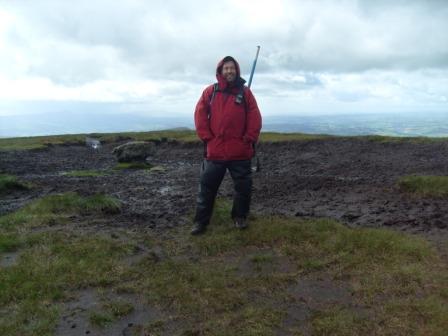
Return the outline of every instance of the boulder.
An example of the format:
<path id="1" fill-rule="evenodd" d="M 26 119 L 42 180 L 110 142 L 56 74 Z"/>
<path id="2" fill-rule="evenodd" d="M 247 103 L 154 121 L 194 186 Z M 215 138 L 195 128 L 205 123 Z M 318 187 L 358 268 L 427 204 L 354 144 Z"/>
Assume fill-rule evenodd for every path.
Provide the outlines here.
<path id="1" fill-rule="evenodd" d="M 137 141 L 132 141 L 114 148 L 112 152 L 117 158 L 118 162 L 144 162 L 148 156 L 154 155 L 156 147 L 155 143 L 151 142 Z"/>

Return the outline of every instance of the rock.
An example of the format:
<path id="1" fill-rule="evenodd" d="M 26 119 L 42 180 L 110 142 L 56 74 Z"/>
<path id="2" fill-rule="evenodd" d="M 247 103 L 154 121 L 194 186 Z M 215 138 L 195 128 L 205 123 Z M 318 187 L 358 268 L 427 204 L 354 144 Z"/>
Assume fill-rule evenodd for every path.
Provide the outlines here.
<path id="1" fill-rule="evenodd" d="M 86 146 L 87 146 L 92 148 L 96 150 L 101 148 L 101 144 L 100 140 L 94 138 L 88 137 L 85 138 Z"/>
<path id="2" fill-rule="evenodd" d="M 112 152 L 117 158 L 118 162 L 144 162 L 148 156 L 154 155 L 156 147 L 155 143 L 151 142 L 137 141 L 132 141 L 114 148 Z"/>
<path id="3" fill-rule="evenodd" d="M 298 210 L 295 214 L 296 217 L 301 217 L 310 215 L 309 214 L 309 213 L 303 210 Z"/>
<path id="4" fill-rule="evenodd" d="M 441 229 L 447 228 L 448 224 L 447 223 L 443 221 L 438 219 L 439 220 L 435 220 L 434 225 L 435 223 L 435 226 Z"/>
<path id="5" fill-rule="evenodd" d="M 353 212 L 345 212 L 342 217 L 344 219 L 349 220 L 347 221 L 352 221 L 362 216 L 361 215 L 361 214 Z"/>

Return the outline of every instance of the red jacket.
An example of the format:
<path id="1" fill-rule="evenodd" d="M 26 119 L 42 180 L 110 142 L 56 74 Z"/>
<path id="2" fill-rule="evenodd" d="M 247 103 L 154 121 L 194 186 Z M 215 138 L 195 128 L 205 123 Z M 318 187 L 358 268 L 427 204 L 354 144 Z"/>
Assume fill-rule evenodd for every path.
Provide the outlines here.
<path id="1" fill-rule="evenodd" d="M 235 82 L 231 85 L 220 75 L 223 62 L 219 61 L 215 75 L 218 81 L 219 89 L 215 94 L 210 105 L 210 101 L 214 89 L 214 85 L 208 86 L 203 92 L 197 104 L 195 111 L 195 121 L 196 131 L 199 138 L 207 143 L 207 154 L 206 158 L 209 160 L 247 160 L 252 158 L 254 154 L 253 144 L 257 142 L 261 128 L 261 115 L 254 96 L 249 88 L 243 85 L 246 81 L 240 77 L 240 71 L 238 63 L 235 60 L 237 74 Z M 240 104 L 235 103 L 236 94 L 240 93 L 241 87 L 244 86 L 244 97 L 244 101 Z"/>

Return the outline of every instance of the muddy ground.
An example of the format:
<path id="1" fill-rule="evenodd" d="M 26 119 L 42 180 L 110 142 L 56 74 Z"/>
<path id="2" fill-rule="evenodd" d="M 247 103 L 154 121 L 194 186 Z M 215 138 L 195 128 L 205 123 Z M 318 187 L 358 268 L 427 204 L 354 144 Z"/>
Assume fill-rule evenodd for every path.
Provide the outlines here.
<path id="1" fill-rule="evenodd" d="M 262 167 L 262 171 L 254 174 L 254 187 L 252 212 L 256 214 L 279 214 L 308 217 L 330 217 L 352 226 L 377 227 L 387 226 L 413 232 L 433 232 L 445 231 L 448 226 L 448 199 L 441 199 L 416 197 L 402 192 L 396 185 L 397 178 L 407 175 L 448 175 L 448 142 L 419 144 L 411 143 L 383 143 L 361 139 L 336 139 L 331 139 L 300 142 L 266 143 L 259 144 L 258 153 Z M 36 185 L 32 192 L 17 192 L 2 197 L 0 203 L 0 215 L 15 210 L 33 199 L 47 194 L 74 191 L 84 195 L 96 193 L 106 193 L 119 199 L 123 205 L 122 215 L 114 217 L 112 225 L 121 226 L 138 225 L 160 230 L 190 223 L 197 191 L 202 148 L 199 144 L 161 143 L 154 157 L 148 158 L 152 164 L 163 167 L 163 171 L 153 172 L 125 170 L 98 177 L 66 177 L 63 173 L 75 170 L 109 170 L 115 166 L 116 160 L 110 151 L 120 143 L 105 144 L 99 151 L 81 145 L 55 146 L 40 150 L 1 152 L 0 171 L 17 176 Z M 219 192 L 220 196 L 232 198 L 232 182 L 228 173 Z"/>
<path id="2" fill-rule="evenodd" d="M 406 175 L 448 175 L 448 142 L 424 143 L 383 143 L 360 138 L 332 138 L 321 140 L 259 144 L 258 151 L 262 170 L 254 175 L 254 187 L 252 211 L 255 215 L 283 215 L 309 218 L 329 217 L 354 227 L 387 227 L 423 235 L 439 242 L 448 237 L 448 199 L 418 197 L 401 191 L 396 184 L 397 179 Z M 0 215 L 16 210 L 35 199 L 49 194 L 73 191 L 83 195 L 103 193 L 119 198 L 123 206 L 120 214 L 93 217 L 86 230 L 113 232 L 118 229 L 168 232 L 171 227 L 190 226 L 198 187 L 199 169 L 202 158 L 202 145 L 195 143 L 160 143 L 154 156 L 149 158 L 149 162 L 163 168 L 155 171 L 131 170 L 113 171 L 117 161 L 110 151 L 123 142 L 105 144 L 99 151 L 82 145 L 58 145 L 39 150 L 0 152 L 0 172 L 15 175 L 34 186 L 31 190 L 14 192 L 0 197 Z M 133 327 L 156 319 L 165 314 L 133 297 L 127 301 L 136 303 L 134 313 L 103 330 L 89 328 L 86 312 L 101 301 L 94 289 L 86 289 L 75 295 L 74 301 L 67 302 L 56 331 L 56 335 L 77 335 L 84 334 L 99 335 L 128 335 Z M 310 335 L 309 326 L 305 322 L 313 310 L 330 302 L 352 304 L 349 292 L 330 279 L 301 279 L 296 286 L 291 287 L 292 294 L 296 292 L 301 301 L 287 308 L 288 316 L 282 328 L 295 323 L 303 324 L 302 335 Z M 63 174 L 75 170 L 103 170 L 110 173 L 97 177 L 71 177 Z M 233 188 L 231 178 L 227 174 L 218 194 L 222 197 L 231 198 Z M 13 253 L 2 261 L 12 265 L 17 256 Z M 136 257 L 143 257 L 149 251 L 144 251 Z M 116 294 L 110 293 L 109 297 L 118 298 Z M 280 330 L 279 335 L 287 334 Z"/>

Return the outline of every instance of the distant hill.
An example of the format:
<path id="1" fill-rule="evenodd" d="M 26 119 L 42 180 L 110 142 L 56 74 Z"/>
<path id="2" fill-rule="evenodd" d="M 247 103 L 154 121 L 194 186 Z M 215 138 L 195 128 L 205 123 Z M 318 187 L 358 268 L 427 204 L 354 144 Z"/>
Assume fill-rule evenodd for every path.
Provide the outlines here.
<path id="1" fill-rule="evenodd" d="M 67 113 L 62 112 L 58 113 L 49 113 L 9 116 L 0 116 L 0 137 L 29 136 L 46 135 L 67 134 L 90 133 L 96 132 L 103 133 L 133 131 L 141 131 L 184 128 L 193 127 L 193 121 L 187 118 L 177 117 L 155 117 L 130 114 L 108 113 L 82 112 L 75 113 L 71 112 Z"/>
<path id="2" fill-rule="evenodd" d="M 150 115 L 112 112 L 97 112 L 94 109 L 80 112 L 67 111 L 32 114 L 23 114 L 8 116 L 0 116 L 0 137 L 30 136 L 63 134 L 124 132 L 129 131 L 146 131 L 168 129 L 181 130 L 194 129 L 193 113 L 189 116 L 174 116 L 154 117 Z M 428 136 L 433 137 L 448 136 L 448 113 L 420 114 L 416 113 L 404 114 L 391 114 L 365 114 L 305 116 L 263 116 L 263 131 L 292 132 L 315 134 L 350 135 L 365 135 L 414 136 Z"/>
<path id="3" fill-rule="evenodd" d="M 431 114 L 419 113 L 394 113 L 388 114 L 383 113 L 379 114 L 373 114 L 313 116 L 288 116 L 270 117 L 264 118 L 263 131 L 296 132 L 318 134 L 347 135 L 366 135 L 411 136 L 448 137 L 448 113 L 435 113 Z"/>

